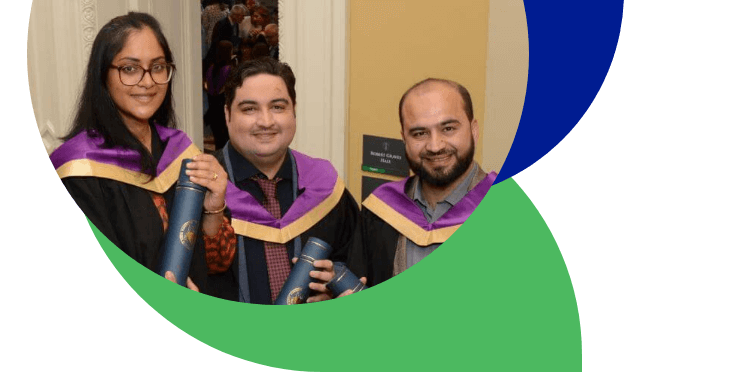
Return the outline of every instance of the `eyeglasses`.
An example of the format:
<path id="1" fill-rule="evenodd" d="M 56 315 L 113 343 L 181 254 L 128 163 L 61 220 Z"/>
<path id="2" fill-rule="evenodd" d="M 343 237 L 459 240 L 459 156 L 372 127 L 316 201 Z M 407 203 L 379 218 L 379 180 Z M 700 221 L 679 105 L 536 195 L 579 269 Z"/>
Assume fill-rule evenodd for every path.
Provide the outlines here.
<path id="1" fill-rule="evenodd" d="M 175 70 L 174 64 L 170 63 L 154 63 L 148 70 L 138 65 L 132 64 L 121 66 L 116 66 L 112 65 L 109 67 L 118 70 L 119 78 L 122 84 L 129 86 L 133 86 L 139 84 L 147 73 L 149 72 L 154 83 L 159 84 L 165 84 L 170 81 Z"/>

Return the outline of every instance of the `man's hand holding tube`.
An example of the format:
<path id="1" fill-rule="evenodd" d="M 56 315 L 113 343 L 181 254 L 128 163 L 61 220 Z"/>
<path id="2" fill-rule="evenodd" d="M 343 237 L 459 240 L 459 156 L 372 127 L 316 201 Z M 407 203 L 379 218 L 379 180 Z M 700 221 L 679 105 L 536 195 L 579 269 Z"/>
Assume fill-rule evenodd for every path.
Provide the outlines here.
<path id="1" fill-rule="evenodd" d="M 353 293 L 353 290 L 349 289 L 345 291 L 338 296 L 336 297 L 339 298 L 349 295 Z M 366 277 L 362 277 L 358 280 L 365 285 L 367 284 L 367 279 Z"/>
<path id="2" fill-rule="evenodd" d="M 313 282 L 309 284 L 310 290 L 315 291 L 308 298 L 306 302 L 309 303 L 333 299 L 332 294 L 326 286 L 326 284 L 334 277 L 333 264 L 331 260 L 326 259 L 324 260 L 318 260 L 313 263 L 313 266 L 317 269 L 310 272 L 310 277 L 321 282 Z M 296 265 L 298 258 L 296 257 L 292 259 L 292 263 Z"/>
<path id="3" fill-rule="evenodd" d="M 309 288 L 315 292 L 307 299 L 307 303 L 317 302 L 332 299 L 332 293 L 325 285 L 334 277 L 333 264 L 331 260 L 327 259 L 325 260 L 319 260 L 314 262 L 313 266 L 318 269 L 310 272 L 310 277 L 319 281 L 320 282 L 313 282 L 309 284 Z"/>
<path id="4" fill-rule="evenodd" d="M 326 286 L 327 283 L 333 279 L 335 274 L 333 269 L 334 265 L 331 260 L 316 260 L 313 265 L 317 269 L 310 272 L 310 277 L 320 282 L 311 282 L 308 287 L 316 293 L 307 298 L 307 303 L 310 303 L 333 299 L 333 294 Z M 354 292 L 349 289 L 340 294 L 338 298 L 352 294 Z M 367 284 L 367 277 L 361 277 L 360 280 L 364 285 Z M 292 259 L 293 264 L 296 264 L 297 259 L 296 257 Z"/>

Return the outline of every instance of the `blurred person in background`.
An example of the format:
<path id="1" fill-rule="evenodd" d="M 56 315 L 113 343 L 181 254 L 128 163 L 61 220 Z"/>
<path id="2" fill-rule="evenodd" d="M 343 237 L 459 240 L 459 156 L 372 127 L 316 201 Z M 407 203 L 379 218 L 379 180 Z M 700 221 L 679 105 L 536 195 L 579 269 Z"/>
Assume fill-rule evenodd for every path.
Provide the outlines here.
<path id="1" fill-rule="evenodd" d="M 204 117 L 204 121 L 210 126 L 214 136 L 217 150 L 222 148 L 228 142 L 229 138 L 224 115 L 225 95 L 223 94 L 224 86 L 233 65 L 232 60 L 233 46 L 231 42 L 227 41 L 221 41 L 216 48 L 216 54 L 214 62 L 208 69 L 204 81 L 204 89 L 208 96 L 209 109 Z"/>

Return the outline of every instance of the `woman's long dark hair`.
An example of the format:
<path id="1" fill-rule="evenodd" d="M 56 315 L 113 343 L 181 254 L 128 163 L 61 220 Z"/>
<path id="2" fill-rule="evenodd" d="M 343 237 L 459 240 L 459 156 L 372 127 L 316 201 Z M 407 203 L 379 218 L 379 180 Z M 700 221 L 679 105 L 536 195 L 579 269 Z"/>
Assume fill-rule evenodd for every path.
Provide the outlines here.
<path id="1" fill-rule="evenodd" d="M 131 30 L 141 30 L 148 26 L 153 32 L 164 53 L 167 62 L 172 63 L 174 58 L 158 21 L 151 14 L 132 12 L 125 15 L 114 18 L 101 28 L 94 41 L 85 75 L 84 86 L 78 102 L 77 111 L 69 134 L 62 139 L 66 141 L 86 130 L 90 136 L 101 136 L 104 140 L 103 147 L 108 148 L 119 146 L 137 151 L 141 155 L 140 166 L 142 171 L 152 176 L 156 175 L 157 161 L 147 149 L 127 128 L 117 107 L 113 101 L 106 83 L 108 73 L 114 57 L 122 50 Z M 176 127 L 172 95 L 172 78 L 163 102 L 149 122 L 168 127 Z"/>

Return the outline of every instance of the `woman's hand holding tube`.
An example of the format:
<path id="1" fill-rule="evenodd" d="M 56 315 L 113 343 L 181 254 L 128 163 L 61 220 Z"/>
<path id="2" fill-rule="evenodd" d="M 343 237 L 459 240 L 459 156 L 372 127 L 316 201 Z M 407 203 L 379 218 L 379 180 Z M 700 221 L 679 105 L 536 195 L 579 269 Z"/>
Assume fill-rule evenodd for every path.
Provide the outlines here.
<path id="1" fill-rule="evenodd" d="M 225 196 L 228 178 L 227 174 L 224 169 L 212 155 L 206 154 L 200 154 L 192 158 L 193 162 L 188 163 L 187 175 L 190 176 L 191 181 L 208 189 L 205 196 L 204 203 L 204 213 L 202 225 L 204 233 L 209 236 L 215 235 L 218 231 L 223 221 L 223 211 L 226 205 L 225 200 Z"/>

